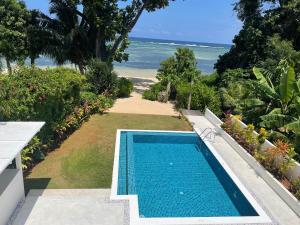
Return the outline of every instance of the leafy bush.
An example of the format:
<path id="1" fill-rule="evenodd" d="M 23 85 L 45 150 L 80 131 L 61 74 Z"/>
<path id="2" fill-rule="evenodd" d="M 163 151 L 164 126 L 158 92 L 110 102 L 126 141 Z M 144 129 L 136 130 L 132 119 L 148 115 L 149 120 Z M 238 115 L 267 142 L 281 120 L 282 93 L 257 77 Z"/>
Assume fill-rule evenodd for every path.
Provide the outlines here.
<path id="1" fill-rule="evenodd" d="M 229 84 L 234 83 L 239 80 L 244 79 L 249 79 L 250 77 L 250 75 L 249 70 L 247 70 L 239 68 L 240 69 L 229 69 L 227 70 L 223 73 L 219 75 L 219 86 L 223 87 L 227 87 Z"/>
<path id="2" fill-rule="evenodd" d="M 45 121 L 45 125 L 39 133 L 22 152 L 23 169 L 28 171 L 31 167 L 44 158 L 48 151 L 54 148 L 71 133 L 75 130 L 93 113 L 102 112 L 112 105 L 112 100 L 104 96 L 99 96 L 90 92 L 80 92 L 85 83 L 86 79 L 74 70 L 62 68 L 50 69 L 45 70 L 34 68 L 28 68 L 24 67 L 15 71 L 12 75 L 0 78 L 0 120 Z"/>
<path id="3" fill-rule="evenodd" d="M 202 82 L 208 86 L 213 87 L 217 86 L 217 83 L 219 76 L 217 72 L 215 72 L 209 75 L 204 75 L 201 79 Z"/>
<path id="4" fill-rule="evenodd" d="M 81 85 L 85 82 L 85 78 L 74 70 L 64 68 L 60 68 L 43 70 L 35 68 L 28 68 L 24 67 L 17 70 L 11 75 L 6 77 L 0 81 L 0 119 L 5 121 L 10 120 L 37 121 L 44 121 L 47 123 L 40 132 L 40 136 L 42 141 L 49 139 L 58 124 L 66 118 L 80 102 L 80 93 Z"/>
<path id="5" fill-rule="evenodd" d="M 295 196 L 299 201 L 300 199 L 300 178 L 296 180 L 295 180 L 291 183 L 291 187 L 290 188 L 292 192 L 292 194 L 293 192 Z"/>
<path id="6" fill-rule="evenodd" d="M 155 101 L 158 99 L 158 96 L 160 92 L 164 90 L 164 87 L 160 84 L 162 83 L 157 83 L 153 85 L 152 84 L 149 90 L 144 91 L 143 96 L 143 98 L 148 100 Z"/>
<path id="7" fill-rule="evenodd" d="M 117 90 L 117 96 L 120 97 L 129 97 L 131 93 L 133 90 L 133 82 L 130 80 L 126 78 L 123 77 L 118 79 Z"/>
<path id="8" fill-rule="evenodd" d="M 293 147 L 288 143 L 280 140 L 274 143 L 276 147 L 272 147 L 267 149 L 263 151 L 258 151 L 254 154 L 255 158 L 259 160 L 266 169 L 271 172 L 277 177 L 282 178 L 284 177 L 284 173 L 290 168 L 294 166 L 294 162 L 293 158 L 296 154 Z"/>
<path id="9" fill-rule="evenodd" d="M 254 154 L 255 151 L 259 149 L 260 145 L 260 144 L 257 137 L 256 136 L 253 132 L 255 127 L 251 124 L 246 127 L 248 128 L 243 128 L 236 119 L 229 115 L 227 115 L 221 127 L 231 136 L 242 146 L 246 149 L 249 153 Z"/>
<path id="10" fill-rule="evenodd" d="M 204 111 L 206 107 L 213 111 L 216 115 L 220 115 L 221 113 L 221 103 L 219 95 L 217 91 L 213 88 L 211 88 L 199 81 L 193 85 L 192 90 L 192 96 L 191 109 Z M 176 106 L 179 108 L 187 108 L 188 100 L 189 93 L 191 88 L 189 83 L 182 83 L 178 85 L 177 86 L 177 91 Z"/>
<path id="11" fill-rule="evenodd" d="M 91 114 L 92 113 L 101 113 L 108 109 L 108 108 L 112 107 L 113 103 L 113 99 L 106 97 L 102 95 L 96 95 L 95 93 L 91 92 L 82 92 L 80 93 L 81 101 L 81 106 L 82 104 L 85 108 L 89 108 Z"/>
<path id="12" fill-rule="evenodd" d="M 92 59 L 87 67 L 86 77 L 91 86 L 91 90 L 97 94 L 114 95 L 116 94 L 117 82 L 117 74 L 112 71 L 113 70 L 113 66 L 107 63 L 101 61 L 97 59 Z"/>

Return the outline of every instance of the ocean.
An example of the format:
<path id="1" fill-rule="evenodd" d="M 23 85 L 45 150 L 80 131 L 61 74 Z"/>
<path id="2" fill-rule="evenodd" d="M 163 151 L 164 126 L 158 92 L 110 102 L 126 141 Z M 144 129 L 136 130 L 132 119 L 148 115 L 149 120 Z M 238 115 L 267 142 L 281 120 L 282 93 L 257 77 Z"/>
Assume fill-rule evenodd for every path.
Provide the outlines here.
<path id="1" fill-rule="evenodd" d="M 143 38 L 130 38 L 130 43 L 129 47 L 126 51 L 129 55 L 129 61 L 120 63 L 115 63 L 116 67 L 132 68 L 137 69 L 152 69 L 156 70 L 159 68 L 160 62 L 164 60 L 173 55 L 177 48 L 181 47 L 186 47 L 191 49 L 194 51 L 197 61 L 197 65 L 200 70 L 205 74 L 211 74 L 214 70 L 214 66 L 219 56 L 229 51 L 231 45 L 219 44 L 206 43 L 185 41 L 180 41 L 166 40 Z M 36 60 L 37 67 L 38 66 L 44 67 L 49 66 L 55 66 L 54 62 L 49 58 L 42 56 Z M 25 63 L 29 63 L 28 59 Z M 5 63 L 2 64 L 5 66 Z"/>
<path id="2" fill-rule="evenodd" d="M 147 69 L 158 69 L 161 61 L 166 59 L 174 54 L 177 48 L 187 47 L 193 50 L 195 54 L 197 61 L 197 66 L 204 74 L 208 74 L 214 72 L 214 65 L 218 59 L 219 56 L 224 54 L 229 51 L 231 45 L 219 44 L 206 43 L 185 41 L 161 40 L 157 39 L 139 38 L 130 38 L 130 45 L 126 52 L 129 53 L 129 61 L 120 63 L 115 63 L 116 66 L 123 66 L 132 68 Z"/>

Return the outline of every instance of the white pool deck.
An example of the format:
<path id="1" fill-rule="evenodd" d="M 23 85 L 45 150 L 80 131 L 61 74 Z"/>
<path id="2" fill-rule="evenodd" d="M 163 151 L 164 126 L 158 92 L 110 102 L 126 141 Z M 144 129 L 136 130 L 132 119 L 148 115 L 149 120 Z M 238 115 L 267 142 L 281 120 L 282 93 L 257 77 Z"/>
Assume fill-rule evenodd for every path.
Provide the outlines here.
<path id="1" fill-rule="evenodd" d="M 120 201 L 109 201 L 110 189 L 93 189 L 71 190 L 64 190 L 50 189 L 48 190 L 31 190 L 27 197 L 25 202 L 16 212 L 10 224 L 15 225 L 99 225 L 129 225 L 128 213 L 128 203 Z M 273 224 L 288 225 L 300 225 L 300 219 L 260 176 L 259 177 L 256 173 L 222 137 L 216 136 L 213 146 L 227 163 L 231 169 L 273 221 Z M 193 123 L 194 127 L 204 129 L 208 127 L 215 127 L 205 117 L 197 114 L 187 114 L 186 116 L 191 123 Z"/>

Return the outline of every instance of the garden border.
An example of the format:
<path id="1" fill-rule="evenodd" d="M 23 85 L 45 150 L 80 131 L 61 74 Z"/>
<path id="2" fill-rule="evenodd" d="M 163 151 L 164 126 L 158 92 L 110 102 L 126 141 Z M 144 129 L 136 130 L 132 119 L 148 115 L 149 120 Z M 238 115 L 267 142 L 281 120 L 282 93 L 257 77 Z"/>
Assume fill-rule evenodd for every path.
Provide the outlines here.
<path id="1" fill-rule="evenodd" d="M 287 204 L 299 217 L 300 215 L 300 203 L 281 183 L 269 172 L 251 155 L 240 145 L 225 131 L 220 127 L 223 123 L 215 114 L 206 108 L 204 116 L 219 130 L 220 130 L 220 134 L 233 149 L 253 168 L 263 179 Z M 296 167 L 292 168 L 287 172 L 287 176 L 291 179 L 295 176 L 300 176 L 300 164 L 296 162 Z M 263 144 L 263 149 L 271 147 L 276 147 L 268 141 Z M 238 121 L 242 127 L 248 127 L 243 122 L 238 120 Z M 259 135 L 256 133 L 255 131 L 255 135 Z"/>

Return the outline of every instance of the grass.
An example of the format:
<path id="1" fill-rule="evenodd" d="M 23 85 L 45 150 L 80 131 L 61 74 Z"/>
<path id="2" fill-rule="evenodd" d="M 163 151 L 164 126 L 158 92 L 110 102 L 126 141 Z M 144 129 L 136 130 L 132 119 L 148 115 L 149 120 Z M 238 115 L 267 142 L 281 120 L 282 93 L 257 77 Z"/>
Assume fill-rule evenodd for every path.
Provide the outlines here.
<path id="1" fill-rule="evenodd" d="M 25 186 L 26 190 L 36 188 L 110 188 L 112 172 L 114 152 L 114 146 L 117 129 L 134 129 L 157 130 L 180 130 L 184 131 L 191 130 L 190 125 L 185 120 L 169 116 L 125 114 L 110 113 L 103 115 L 95 115 L 78 130 L 71 135 L 59 148 L 49 154 L 46 159 L 37 165 L 32 171 L 30 175 L 25 178 Z"/>

